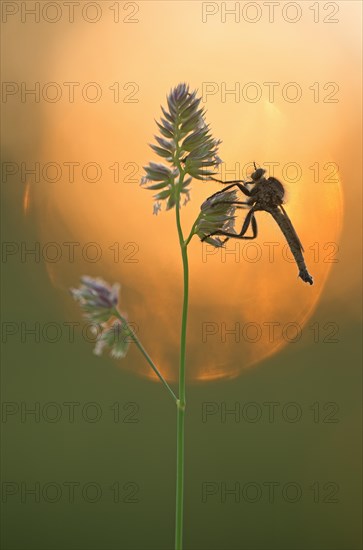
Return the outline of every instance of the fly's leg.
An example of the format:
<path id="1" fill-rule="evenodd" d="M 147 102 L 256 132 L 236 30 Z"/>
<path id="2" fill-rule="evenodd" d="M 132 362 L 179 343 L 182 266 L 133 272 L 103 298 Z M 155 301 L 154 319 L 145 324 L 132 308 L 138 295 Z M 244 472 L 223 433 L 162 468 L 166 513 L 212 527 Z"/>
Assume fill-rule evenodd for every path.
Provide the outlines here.
<path id="1" fill-rule="evenodd" d="M 219 205 L 219 204 L 223 204 L 240 205 L 251 206 L 248 202 L 244 201 L 219 201 L 211 205 L 212 208 Z M 241 206 L 237 206 L 236 208 L 242 208 Z"/>
<path id="2" fill-rule="evenodd" d="M 219 235 L 227 237 L 228 238 L 223 241 L 223 245 L 229 238 L 244 239 L 253 239 L 257 237 L 258 232 L 257 223 L 254 214 L 255 211 L 252 208 L 248 213 L 245 219 L 240 233 L 238 234 L 220 230 L 212 233 L 203 237 L 202 242 L 210 236 Z M 245 234 L 248 230 L 250 223 L 252 228 L 252 236 L 246 236 Z"/>
<path id="3" fill-rule="evenodd" d="M 209 178 L 212 180 L 223 184 L 228 186 L 224 188 L 224 189 L 215 193 L 206 199 L 207 200 L 208 200 L 234 187 L 238 187 L 246 196 L 250 197 L 252 196 L 251 191 L 242 183 L 246 183 L 242 180 L 234 180 L 225 182 L 221 180 L 218 180 L 214 178 Z"/>

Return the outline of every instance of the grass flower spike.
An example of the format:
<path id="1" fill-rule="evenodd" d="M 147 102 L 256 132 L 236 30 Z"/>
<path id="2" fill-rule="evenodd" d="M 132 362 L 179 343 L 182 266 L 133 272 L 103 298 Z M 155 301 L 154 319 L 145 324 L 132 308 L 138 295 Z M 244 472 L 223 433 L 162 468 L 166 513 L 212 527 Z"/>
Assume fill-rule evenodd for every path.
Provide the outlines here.
<path id="1" fill-rule="evenodd" d="M 236 191 L 225 191 L 218 194 L 207 199 L 201 206 L 201 212 L 194 226 L 194 232 L 199 236 L 201 240 L 206 242 L 216 247 L 222 247 L 224 243 L 220 238 L 212 236 L 220 231 L 226 231 L 230 232 L 234 231 L 235 216 L 234 215 L 236 208 L 233 203 L 237 201 L 237 195 Z"/>
<path id="2" fill-rule="evenodd" d="M 156 144 L 150 144 L 151 149 L 168 164 L 150 162 L 145 168 L 145 174 L 141 180 L 141 185 L 145 185 L 147 189 L 158 192 L 154 195 L 155 202 L 154 213 L 157 214 L 161 208 L 162 201 L 166 201 L 166 210 L 175 207 L 180 194 L 184 197 L 183 205 L 189 201 L 190 185 L 192 178 L 205 179 L 216 173 L 213 169 L 217 167 L 221 161 L 218 156 L 218 146 L 220 141 L 213 138 L 205 121 L 205 110 L 200 107 L 201 98 L 196 97 L 197 91 L 191 92 L 186 84 L 180 84 L 172 90 L 167 98 L 167 108 L 160 107 L 163 115 L 157 125 L 161 135 L 155 135 Z"/>
<path id="3" fill-rule="evenodd" d="M 120 286 L 119 284 L 115 284 L 111 287 L 106 282 L 99 278 L 92 278 L 88 276 L 81 277 L 82 285 L 77 289 L 69 289 L 73 297 L 80 305 L 86 319 L 95 323 L 101 324 L 106 322 L 112 317 L 114 309 L 117 305 Z"/>
<path id="4" fill-rule="evenodd" d="M 100 355 L 105 348 L 108 348 L 112 357 L 117 358 L 121 358 L 125 357 L 128 350 L 131 333 L 124 314 L 120 314 L 117 309 L 120 285 L 115 283 L 112 287 L 100 278 L 94 278 L 85 275 L 81 279 L 82 285 L 77 289 L 70 289 L 74 299 L 79 303 L 85 318 L 97 325 L 92 327 L 96 337 L 96 341 L 94 351 L 95 355 Z"/>

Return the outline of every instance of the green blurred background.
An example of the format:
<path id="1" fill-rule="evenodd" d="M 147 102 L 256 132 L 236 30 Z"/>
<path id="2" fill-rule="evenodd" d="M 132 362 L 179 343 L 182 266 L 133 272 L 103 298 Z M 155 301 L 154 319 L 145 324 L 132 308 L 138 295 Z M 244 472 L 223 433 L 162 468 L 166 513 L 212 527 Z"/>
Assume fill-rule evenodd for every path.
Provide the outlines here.
<path id="1" fill-rule="evenodd" d="M 358 323 L 339 321 L 339 341 L 335 343 L 290 344 L 281 352 L 235 380 L 188 386 L 186 432 L 185 546 L 190 549 L 360 549 L 361 437 L 361 410 L 360 331 Z M 81 341 L 76 331 L 75 344 L 69 344 L 64 334 L 58 343 L 34 342 L 31 336 L 22 344 L 19 335 L 9 336 L 3 347 L 2 399 L 3 403 L 2 446 L 2 533 L 4 549 L 172 549 L 175 493 L 176 413 L 168 394 L 158 385 L 117 368 L 109 359 L 100 360 L 91 353 L 91 345 Z M 42 265 L 26 267 L 14 264 L 3 268 L 3 317 L 6 321 L 47 324 L 51 321 L 63 326 L 64 316 L 56 314 L 60 296 L 50 287 Z M 342 303 L 325 304 L 323 300 L 311 323 L 342 318 Z M 253 486 L 239 501 L 232 494 L 223 501 L 222 483 L 228 488 L 253 483 L 263 491 L 257 503 Z M 8 219 L 5 228 L 14 238 L 22 239 L 30 236 L 14 206 L 12 220 Z M 22 496 L 21 482 L 29 490 L 39 482 L 39 503 L 33 495 Z M 288 483 L 298 484 L 302 492 L 296 503 L 294 487 L 282 494 L 282 487 Z M 222 406 L 231 409 L 240 403 L 239 416 L 222 415 Z M 269 417 L 266 402 L 277 402 L 274 417 Z M 203 495 L 204 483 L 213 483 L 214 494 Z M 39 419 L 21 408 L 34 408 L 39 402 Z M 70 502 L 69 482 L 75 482 L 74 502 Z M 126 361 L 141 362 L 135 349 Z M 63 403 L 74 403 L 74 422 L 69 421 L 70 406 Z M 268 485 L 276 481 L 274 498 L 269 496 Z M 204 402 L 215 414 L 203 415 Z M 92 487 L 83 489 L 90 482 L 96 483 L 101 495 Z M 253 422 L 257 411 L 262 410 L 262 417 Z M 119 497 L 115 497 L 115 483 L 119 484 Z"/>
<path id="2" fill-rule="evenodd" d="M 64 322 L 82 322 L 63 287 L 52 285 L 44 262 L 22 261 L 17 254 L 2 261 L 2 547 L 7 550 L 61 550 L 172 549 L 174 537 L 176 430 L 176 411 L 168 395 L 159 384 L 133 375 L 132 368 L 143 369 L 143 360 L 133 348 L 127 358 L 127 371 L 108 358 L 100 359 L 91 354 L 92 345 L 82 339 L 79 326 L 71 343 Z M 338 264 L 334 264 L 316 310 L 308 321 L 301 341 L 285 345 L 284 349 L 233 379 L 188 385 L 187 391 L 185 487 L 185 549 L 235 550 L 357 550 L 361 548 L 361 340 L 360 291 L 361 263 L 360 214 L 352 208 L 358 197 L 347 193 Z M 40 105 L 7 105 L 3 105 L 2 161 L 38 159 L 40 146 L 46 137 L 47 120 Z M 39 211 L 23 212 L 24 184 L 10 185 L 2 181 L 2 241 L 15 243 L 39 241 Z M 47 67 L 47 48 L 62 43 L 62 35 L 57 29 L 51 44 L 49 25 L 42 39 L 43 26 L 23 25 L 18 21 L 11 29 L 21 31 L 21 49 L 34 48 Z M 347 182 L 350 168 L 361 158 L 359 125 L 354 119 L 343 158 Z M 51 344 L 52 328 L 46 337 L 23 336 L 25 328 L 36 323 L 42 328 L 50 322 L 61 328 L 59 340 Z M 3 61 L 10 67 L 14 37 L 6 27 L 3 39 Z M 327 334 L 326 322 L 338 327 L 334 342 L 323 341 Z M 25 81 L 29 66 L 16 66 L 17 79 Z M 175 13 L 187 13 L 189 2 L 175 2 Z M 177 350 L 173 346 L 168 349 L 170 362 L 177 363 Z M 312 327 L 317 322 L 320 328 L 319 338 L 314 342 Z M 252 281 L 244 282 L 241 292 L 251 292 Z M 267 403 L 275 403 L 274 417 L 269 416 Z M 235 361 L 243 363 L 243 357 L 235 347 Z M 160 17 L 162 3 L 154 3 L 156 13 Z M 235 408 L 240 413 L 223 415 L 223 411 Z M 3 80 L 15 80 L 14 73 L 3 75 Z M 261 416 L 254 421 L 254 411 L 261 411 Z M 75 272 L 81 273 L 85 266 L 76 266 Z M 39 413 L 25 412 L 35 406 Z M 73 405 L 74 419 L 68 416 Z M 177 332 L 179 320 L 173 320 Z"/>

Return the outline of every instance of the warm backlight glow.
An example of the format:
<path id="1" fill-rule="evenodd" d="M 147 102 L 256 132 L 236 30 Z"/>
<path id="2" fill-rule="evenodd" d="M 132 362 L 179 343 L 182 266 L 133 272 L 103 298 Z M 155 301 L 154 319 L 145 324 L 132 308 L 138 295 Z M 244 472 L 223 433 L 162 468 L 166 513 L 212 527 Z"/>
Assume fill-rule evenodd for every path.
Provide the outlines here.
<path id="1" fill-rule="evenodd" d="M 49 55 L 54 59 L 42 77 L 47 81 L 88 83 L 98 80 L 103 96 L 95 103 L 83 101 L 79 86 L 74 103 L 62 100 L 44 105 L 44 124 L 40 160 L 43 165 L 54 161 L 62 170 L 48 166 L 48 180 L 30 186 L 42 242 L 60 242 L 64 257 L 49 266 L 53 283 L 67 289 L 83 274 L 100 275 L 110 282 L 121 281 L 121 306 L 137 328 L 140 338 L 169 381 L 177 379 L 182 287 L 182 274 L 174 211 L 152 215 L 152 193 L 138 186 L 144 164 L 156 158 L 147 144 L 152 141 L 161 107 L 170 88 L 183 80 L 204 93 L 204 103 L 214 136 L 223 140 L 219 153 L 223 161 L 221 176 L 226 179 L 245 177 L 254 160 L 283 182 L 286 189 L 286 209 L 305 248 L 305 261 L 314 281 L 312 288 L 300 280 L 281 232 L 267 213 L 256 213 L 259 232 L 256 241 L 230 240 L 225 250 L 214 250 L 194 237 L 189 247 L 190 267 L 190 302 L 187 344 L 187 377 L 195 381 L 232 377 L 297 339 L 308 330 L 307 322 L 318 301 L 331 269 L 336 266 L 343 213 L 342 185 L 349 172 L 349 152 L 340 128 L 354 118 L 347 100 L 350 72 L 347 68 L 345 86 L 340 88 L 337 102 L 323 102 L 336 89 L 325 84 L 335 81 L 353 52 L 342 52 L 331 25 L 315 25 L 311 20 L 291 25 L 283 21 L 274 25 L 273 39 L 268 21 L 252 25 L 213 21 L 202 23 L 200 2 L 141 2 L 138 24 L 118 27 L 106 19 L 95 28 L 85 24 L 74 25 Z M 218 184 L 195 181 L 190 202 L 181 212 L 184 231 L 188 233 L 203 200 L 219 188 Z M 136 351 L 117 364 L 152 378 L 147 366 L 136 359 Z M 285 84 L 297 82 L 303 93 L 300 100 L 291 103 L 281 94 Z M 226 92 L 250 82 L 249 97 L 262 89 L 262 97 L 255 102 Z M 172 40 L 179 40 L 175 28 L 183 28 L 180 45 L 175 48 Z M 277 82 L 272 101 L 266 82 Z M 69 261 L 69 242 L 75 242 L 74 261 Z M 24 210 L 29 208 L 29 186 L 25 187 Z M 119 83 L 119 101 L 115 101 L 115 82 Z M 294 46 L 290 51 L 285 48 L 290 39 Z M 294 87 L 284 89 L 293 96 Z"/>

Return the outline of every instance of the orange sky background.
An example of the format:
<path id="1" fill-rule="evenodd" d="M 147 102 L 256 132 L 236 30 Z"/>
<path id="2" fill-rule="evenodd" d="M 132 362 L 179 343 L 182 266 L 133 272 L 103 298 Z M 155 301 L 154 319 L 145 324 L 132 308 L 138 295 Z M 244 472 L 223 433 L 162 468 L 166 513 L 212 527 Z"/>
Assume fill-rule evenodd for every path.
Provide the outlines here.
<path id="1" fill-rule="evenodd" d="M 98 241 L 105 252 L 113 242 L 138 244 L 137 263 L 115 263 L 106 251 L 102 262 L 92 266 L 83 262 L 48 264 L 49 274 L 57 288 L 67 289 L 86 271 L 123 284 L 121 299 L 130 319 L 138 324 L 142 341 L 170 379 L 175 379 L 177 366 L 173 357 L 178 346 L 182 284 L 180 255 L 177 243 L 174 211 L 152 216 L 152 193 L 140 188 L 138 183 L 114 183 L 109 166 L 119 161 L 123 175 L 125 163 L 137 163 L 136 180 L 143 175 L 142 166 L 155 158 L 147 144 L 152 142 L 164 97 L 171 87 L 184 80 L 201 91 L 207 82 L 215 82 L 219 91 L 204 102 L 214 136 L 223 140 L 219 153 L 228 171 L 236 164 L 279 162 L 275 176 L 283 180 L 282 166 L 292 161 L 301 165 L 303 177 L 295 183 L 285 181 L 287 210 L 305 248 L 306 263 L 315 280 L 313 288 L 297 279 L 297 267 L 282 258 L 283 237 L 269 215 L 258 213 L 259 236 L 257 241 L 263 252 L 261 260 L 253 263 L 227 256 L 224 263 L 220 251 L 203 261 L 202 246 L 195 236 L 189 248 L 191 280 L 190 317 L 188 332 L 188 377 L 192 380 L 234 375 L 277 350 L 284 343 L 282 338 L 269 343 L 266 330 L 258 343 L 222 344 L 220 331 L 206 343 L 201 342 L 202 322 L 233 324 L 278 322 L 282 325 L 297 321 L 302 327 L 316 307 L 329 275 L 333 275 L 328 289 L 332 300 L 344 290 L 347 297 L 347 312 L 356 317 L 358 311 L 354 297 L 360 283 L 357 231 L 360 226 L 361 177 L 360 108 L 360 2 L 340 2 L 339 24 L 314 23 L 304 1 L 302 20 L 293 25 L 283 21 L 278 10 L 275 23 L 269 23 L 266 12 L 257 24 L 221 22 L 220 14 L 203 23 L 201 2 L 153 2 L 139 2 L 138 24 L 114 23 L 108 11 L 99 23 L 39 23 L 39 42 L 29 41 L 32 31 L 15 19 L 4 27 L 5 41 L 13 43 L 12 53 L 2 61 L 4 81 L 99 83 L 104 94 L 98 103 L 83 102 L 78 91 L 72 105 L 64 95 L 58 103 L 22 103 L 11 97 L 6 105 L 5 126 L 18 111 L 28 123 L 22 132 L 23 142 L 14 142 L 20 131 L 15 123 L 7 136 L 8 158 L 33 162 L 97 162 L 104 172 L 101 181 L 91 184 L 78 177 L 72 185 L 65 176 L 55 183 L 28 181 L 28 211 L 35 217 L 41 241 Z M 184 230 L 187 234 L 203 200 L 219 188 L 217 184 L 194 182 L 190 202 L 181 212 Z M 237 102 L 230 96 L 221 101 L 222 82 L 230 89 L 236 83 L 257 82 L 264 93 L 257 103 Z M 109 87 L 118 80 L 122 95 L 124 83 L 137 82 L 137 103 L 115 103 Z M 289 103 L 282 98 L 281 89 L 287 82 L 297 82 L 304 93 L 299 103 Z M 323 103 L 326 82 L 338 83 L 337 103 Z M 322 167 L 330 161 L 340 166 L 336 181 L 322 182 L 327 173 Z M 323 248 L 332 242 L 340 246 L 338 263 L 324 262 L 332 248 Z M 269 263 L 264 242 L 279 242 L 274 263 Z M 279 82 L 274 103 L 269 102 L 265 82 Z M 309 87 L 318 81 L 321 101 L 315 103 Z M 321 168 L 320 182 L 314 182 L 311 166 L 318 161 Z M 248 240 L 228 243 L 227 250 L 241 250 Z M 319 261 L 314 261 L 313 244 L 320 249 Z M 64 314 L 77 316 L 71 303 Z M 125 368 L 134 368 L 126 359 Z"/>

